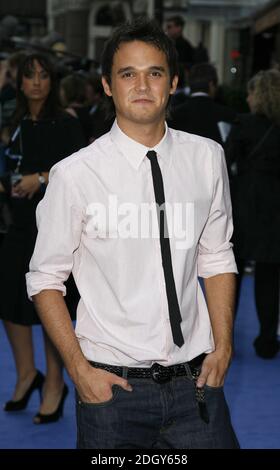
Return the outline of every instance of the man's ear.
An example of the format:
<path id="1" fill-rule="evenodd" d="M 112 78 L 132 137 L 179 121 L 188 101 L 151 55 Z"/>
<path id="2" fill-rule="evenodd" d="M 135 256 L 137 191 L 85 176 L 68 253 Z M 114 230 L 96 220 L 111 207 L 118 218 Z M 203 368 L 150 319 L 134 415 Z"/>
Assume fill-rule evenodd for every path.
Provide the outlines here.
<path id="1" fill-rule="evenodd" d="M 110 87 L 105 77 L 103 75 L 102 77 L 102 83 L 104 90 L 105 94 L 108 96 L 112 97 L 112 95 Z"/>
<path id="2" fill-rule="evenodd" d="M 172 81 L 170 91 L 170 95 L 174 94 L 176 90 L 178 82 L 178 75 L 175 75 Z"/>

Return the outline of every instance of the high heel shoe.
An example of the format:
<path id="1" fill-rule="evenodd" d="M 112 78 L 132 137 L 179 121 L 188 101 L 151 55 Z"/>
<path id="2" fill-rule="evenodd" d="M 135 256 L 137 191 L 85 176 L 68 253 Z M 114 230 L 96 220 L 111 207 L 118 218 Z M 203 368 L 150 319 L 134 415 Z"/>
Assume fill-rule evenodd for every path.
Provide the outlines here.
<path id="1" fill-rule="evenodd" d="M 28 389 L 20 400 L 11 400 L 5 403 L 4 408 L 3 406 L 4 411 L 10 412 L 15 411 L 20 411 L 24 409 L 25 409 L 34 390 L 38 389 L 41 396 L 41 394 L 43 385 L 45 378 L 43 374 L 39 371 L 37 369 L 37 371 L 36 375 Z"/>
<path id="2" fill-rule="evenodd" d="M 43 414 L 39 412 L 34 416 L 33 421 L 34 424 L 46 424 L 58 421 L 61 416 L 62 418 L 63 412 L 64 404 L 66 397 L 69 392 L 68 388 L 66 384 L 64 384 L 62 395 L 59 403 L 57 408 L 53 413 L 47 414 Z"/>

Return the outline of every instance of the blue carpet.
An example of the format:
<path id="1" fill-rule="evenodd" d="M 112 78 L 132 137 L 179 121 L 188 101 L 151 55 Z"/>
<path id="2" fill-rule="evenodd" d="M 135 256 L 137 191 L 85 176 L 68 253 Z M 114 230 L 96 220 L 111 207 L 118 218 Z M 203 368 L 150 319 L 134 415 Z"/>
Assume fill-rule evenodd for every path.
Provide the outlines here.
<path id="1" fill-rule="evenodd" d="M 32 420 L 33 416 L 38 412 L 39 404 L 39 393 L 35 392 L 32 395 L 27 408 L 23 411 L 14 413 L 7 413 L 0 411 L 0 449 L 68 449 L 75 448 L 76 444 L 75 415 L 74 417 L 74 399 L 73 386 L 65 372 L 65 381 L 69 386 L 69 394 L 66 400 L 64 410 L 64 417 L 57 422 L 46 425 L 33 425 Z M 0 356 L 1 360 L 0 371 L 0 404 L 4 403 L 9 398 L 15 382 L 16 376 L 12 359 L 10 347 L 1 322 L 0 323 Z M 36 353 L 36 367 L 44 372 L 45 368 L 43 346 L 42 330 L 40 326 L 33 327 L 34 345 Z"/>
<path id="2" fill-rule="evenodd" d="M 227 379 L 225 390 L 231 413 L 233 424 L 239 439 L 242 448 L 253 449 L 280 449 L 280 409 L 279 402 L 280 380 L 279 368 L 280 356 L 272 360 L 264 360 L 257 357 L 252 346 L 253 339 L 257 335 L 258 327 L 253 299 L 253 284 L 251 276 L 246 276 L 243 281 L 240 305 L 235 328 L 235 352 L 232 364 Z M 75 447 L 75 426 L 73 389 L 66 374 L 65 379 L 70 386 L 70 394 L 66 401 L 63 420 L 44 426 L 37 426 L 32 423 L 32 417 L 38 411 L 39 401 L 39 394 L 33 394 L 27 409 L 22 412 L 11 414 L 0 411 L 0 448 L 5 449 L 67 449 Z M 10 350 L 2 325 L 0 325 L 0 403 L 4 403 L 9 398 L 15 379 L 15 373 Z M 34 327 L 34 339 L 37 362 L 37 367 L 44 372 L 45 368 L 43 355 L 41 327 Z"/>
<path id="3" fill-rule="evenodd" d="M 259 358 L 255 353 L 252 343 L 258 332 L 258 323 L 256 315 L 253 294 L 253 280 L 251 276 L 245 276 L 242 285 L 241 298 L 235 326 L 235 355 L 227 379 L 225 390 L 231 412 L 233 424 L 236 431 L 242 448 L 251 449 L 280 449 L 280 408 L 279 404 L 280 378 L 279 368 L 280 362 L 280 355 L 273 359 L 268 360 Z"/>

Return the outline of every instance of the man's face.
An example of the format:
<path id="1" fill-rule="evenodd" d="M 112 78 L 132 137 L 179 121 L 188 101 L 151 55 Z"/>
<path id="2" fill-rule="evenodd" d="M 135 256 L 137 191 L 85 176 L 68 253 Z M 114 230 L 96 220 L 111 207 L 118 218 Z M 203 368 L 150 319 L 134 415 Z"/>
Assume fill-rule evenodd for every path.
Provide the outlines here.
<path id="1" fill-rule="evenodd" d="M 102 82 L 105 92 L 108 96 L 112 96 L 115 106 L 119 124 L 126 125 L 130 123 L 139 124 L 155 124 L 165 119 L 165 112 L 169 96 L 176 90 L 177 82 L 177 77 L 175 77 L 170 85 L 170 75 L 167 60 L 165 54 L 154 46 L 140 41 L 132 41 L 134 42 L 122 43 L 114 56 L 111 77 L 111 84 L 109 85 L 103 76 Z"/>

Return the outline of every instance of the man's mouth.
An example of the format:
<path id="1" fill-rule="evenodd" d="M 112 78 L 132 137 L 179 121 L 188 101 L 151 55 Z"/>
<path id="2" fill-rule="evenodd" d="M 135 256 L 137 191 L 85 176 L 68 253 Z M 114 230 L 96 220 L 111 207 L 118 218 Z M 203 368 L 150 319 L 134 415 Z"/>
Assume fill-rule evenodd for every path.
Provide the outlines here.
<path id="1" fill-rule="evenodd" d="M 146 98 L 137 98 L 131 101 L 134 103 L 152 103 L 153 101 L 152 99 Z"/>

